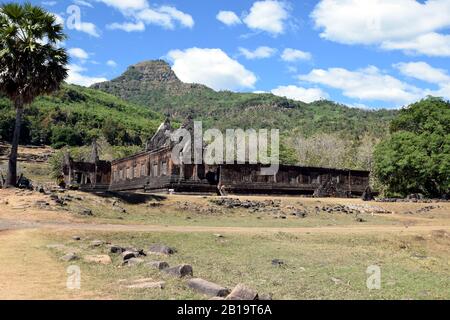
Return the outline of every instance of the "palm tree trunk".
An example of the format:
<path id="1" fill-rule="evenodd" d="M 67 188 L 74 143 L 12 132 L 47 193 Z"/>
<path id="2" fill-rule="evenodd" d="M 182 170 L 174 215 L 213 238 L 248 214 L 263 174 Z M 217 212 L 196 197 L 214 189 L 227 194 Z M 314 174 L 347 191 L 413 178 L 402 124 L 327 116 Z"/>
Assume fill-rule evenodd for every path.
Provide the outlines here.
<path id="1" fill-rule="evenodd" d="M 9 154 L 8 168 L 8 172 L 6 182 L 6 187 L 15 187 L 17 184 L 17 166 L 18 148 L 20 136 L 22 122 L 23 110 L 23 104 L 21 99 L 19 98 L 15 103 L 16 114 L 15 125 L 10 155 Z"/>

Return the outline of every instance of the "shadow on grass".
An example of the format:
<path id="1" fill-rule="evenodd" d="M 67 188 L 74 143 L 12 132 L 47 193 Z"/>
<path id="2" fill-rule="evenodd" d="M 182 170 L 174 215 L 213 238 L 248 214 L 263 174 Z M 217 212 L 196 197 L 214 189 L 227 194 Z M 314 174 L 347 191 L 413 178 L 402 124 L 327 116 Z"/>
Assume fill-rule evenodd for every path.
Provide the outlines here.
<path id="1" fill-rule="evenodd" d="M 141 204 L 146 203 L 150 201 L 159 201 L 157 202 L 163 201 L 167 199 L 167 197 L 161 195 L 147 194 L 127 192 L 122 192 L 102 191 L 83 191 L 94 194 L 97 196 L 105 198 L 117 198 L 124 202 L 128 204 Z"/>

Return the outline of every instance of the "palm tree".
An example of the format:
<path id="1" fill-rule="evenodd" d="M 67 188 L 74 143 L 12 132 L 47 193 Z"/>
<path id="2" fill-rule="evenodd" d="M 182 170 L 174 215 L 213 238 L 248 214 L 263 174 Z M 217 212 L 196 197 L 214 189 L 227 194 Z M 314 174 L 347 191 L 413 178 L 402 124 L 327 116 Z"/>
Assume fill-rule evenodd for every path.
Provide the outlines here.
<path id="1" fill-rule="evenodd" d="M 16 112 L 15 126 L 9 159 L 6 186 L 17 186 L 17 154 L 24 108 L 33 102 L 36 97 L 45 94 L 49 94 L 59 89 L 61 84 L 67 76 L 67 69 L 68 57 L 65 49 L 58 46 L 66 37 L 63 31 L 63 25 L 57 23 L 54 15 L 37 6 L 33 6 L 29 3 L 22 4 L 9 3 L 0 6 L 0 93 L 8 97 L 14 105 Z"/>

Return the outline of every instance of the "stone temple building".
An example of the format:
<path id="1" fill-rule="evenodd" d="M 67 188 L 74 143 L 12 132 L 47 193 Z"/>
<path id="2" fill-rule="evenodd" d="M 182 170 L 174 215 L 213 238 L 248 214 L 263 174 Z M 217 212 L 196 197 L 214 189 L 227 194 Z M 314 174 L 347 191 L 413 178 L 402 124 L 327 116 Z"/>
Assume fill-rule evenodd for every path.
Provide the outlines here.
<path id="1" fill-rule="evenodd" d="M 323 197 L 342 197 L 361 196 L 369 186 L 369 171 L 344 170 L 327 168 L 280 165 L 278 172 L 271 176 L 260 175 L 262 164 L 224 164 L 218 165 L 196 164 L 175 164 L 172 160 L 172 149 L 174 145 L 170 138 L 170 134 L 174 131 L 169 120 L 165 120 L 155 134 L 147 143 L 145 150 L 137 154 L 121 159 L 114 160 L 110 163 L 99 160 L 96 156 L 88 163 L 80 163 L 71 161 L 70 156 L 66 159 L 63 172 L 66 184 L 71 187 L 89 190 L 130 191 L 153 192 L 197 193 L 238 194 L 274 194 L 297 195 L 311 195 Z M 188 130 L 192 130 L 192 121 L 187 121 L 182 127 Z"/>

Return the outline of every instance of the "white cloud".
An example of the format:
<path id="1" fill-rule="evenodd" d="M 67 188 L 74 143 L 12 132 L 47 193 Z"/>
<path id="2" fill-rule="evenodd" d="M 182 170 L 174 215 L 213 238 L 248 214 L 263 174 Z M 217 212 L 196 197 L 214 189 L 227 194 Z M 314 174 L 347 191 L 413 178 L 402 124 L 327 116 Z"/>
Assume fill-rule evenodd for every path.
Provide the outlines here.
<path id="1" fill-rule="evenodd" d="M 271 0 L 267 0 L 263 1 L 258 1 L 254 3 L 250 10 L 250 12 L 244 19 L 245 24 L 250 28 L 256 30 L 264 31 L 269 33 L 273 35 L 277 35 L 281 34 L 285 32 L 286 25 L 286 21 L 289 16 L 289 11 L 287 5 L 283 2 Z"/>
<path id="2" fill-rule="evenodd" d="M 90 2 L 82 0 L 75 0 L 74 2 L 75 4 L 88 7 L 93 8 L 93 6 Z"/>
<path id="3" fill-rule="evenodd" d="M 172 7 L 164 6 L 157 9 L 152 9 L 148 8 L 141 11 L 136 14 L 137 19 L 146 23 L 147 24 L 152 24 L 161 26 L 168 29 L 174 29 L 176 20 L 180 25 L 191 29 L 194 25 L 194 19 L 189 15 L 182 12 Z"/>
<path id="4" fill-rule="evenodd" d="M 430 83 L 443 85 L 450 82 L 450 76 L 445 69 L 438 69 L 431 66 L 425 62 L 412 62 L 410 63 L 399 63 L 394 65 L 402 74 L 419 80 L 425 81 Z"/>
<path id="5" fill-rule="evenodd" d="M 309 103 L 319 100 L 329 98 L 328 94 L 319 88 L 305 88 L 292 85 L 287 86 L 281 86 L 271 91 L 274 95 L 288 98 L 294 100 Z"/>
<path id="6" fill-rule="evenodd" d="M 80 66 L 76 65 L 69 65 L 68 77 L 66 81 L 68 83 L 72 84 L 76 84 L 82 86 L 88 87 L 96 83 L 103 82 L 107 81 L 107 79 L 102 77 L 92 77 L 81 74 L 86 71 L 88 71 L 86 69 Z"/>
<path id="7" fill-rule="evenodd" d="M 167 6 L 163 6 L 158 9 L 159 12 L 164 13 L 170 16 L 172 20 L 178 21 L 182 26 L 189 28 L 193 28 L 194 24 L 195 24 L 194 20 L 191 15 L 185 13 L 176 9 L 175 7 Z"/>
<path id="8" fill-rule="evenodd" d="M 450 27 L 450 0 L 428 0 L 419 2 L 415 0 L 367 0 L 363 1 L 355 0 L 321 0 L 314 10 L 311 16 L 315 22 L 316 27 L 322 30 L 321 37 L 333 41 L 346 44 L 353 44 L 376 45 L 387 50 L 401 50 L 411 53 L 435 56 L 450 56 L 450 42 L 449 35 L 444 35 L 436 32 Z"/>
<path id="9" fill-rule="evenodd" d="M 42 5 L 47 6 L 51 6 L 49 7 L 54 6 L 57 4 L 57 1 L 42 1 L 42 3 L 41 1 Z"/>
<path id="10" fill-rule="evenodd" d="M 131 22 L 119 23 L 113 23 L 107 26 L 108 29 L 113 30 L 121 30 L 127 32 L 145 31 L 145 24 L 141 21 L 139 21 L 135 23 Z"/>
<path id="11" fill-rule="evenodd" d="M 433 56 L 450 57 L 450 35 L 444 35 L 436 33 L 429 33 L 417 37 L 413 39 L 409 40 L 399 41 L 387 41 L 381 44 L 381 48 L 388 50 L 403 50 L 407 53 L 412 54 L 421 54 L 429 56 Z"/>
<path id="12" fill-rule="evenodd" d="M 195 23 L 195 22 L 192 16 L 179 10 L 175 7 L 166 5 L 160 6 L 150 6 L 147 0 L 133 0 L 129 1 L 117 0 L 98 0 L 120 11 L 125 17 L 132 21 L 126 21 L 123 23 L 113 23 L 107 26 L 109 29 L 116 30 L 122 30 L 127 32 L 140 31 L 145 31 L 145 25 L 157 25 L 167 29 L 174 29 L 178 25 L 187 28 L 193 28 Z"/>
<path id="13" fill-rule="evenodd" d="M 147 8 L 149 5 L 147 1 L 148 0 L 97 0 L 104 3 L 109 6 L 113 7 L 124 13 L 129 12 L 127 11 L 139 10 Z"/>
<path id="14" fill-rule="evenodd" d="M 262 46 L 255 49 L 257 50 L 251 51 L 245 48 L 239 48 L 239 52 L 248 59 L 262 59 L 271 57 L 278 51 L 274 48 L 271 48 L 266 46 Z"/>
<path id="15" fill-rule="evenodd" d="M 89 54 L 84 50 L 80 48 L 71 48 L 67 50 L 70 56 L 81 60 L 85 60 L 89 58 Z"/>
<path id="16" fill-rule="evenodd" d="M 286 48 L 283 52 L 281 58 L 285 61 L 289 62 L 293 62 L 301 60 L 310 60 L 313 58 L 312 57 L 311 53 L 302 51 L 300 50 L 290 48 Z"/>
<path id="17" fill-rule="evenodd" d="M 232 59 L 224 52 L 220 49 L 194 48 L 183 50 L 173 50 L 169 52 L 167 56 L 174 63 L 172 68 L 181 81 L 188 83 L 198 83 L 203 84 L 217 90 L 233 90 L 243 88 L 253 88 L 257 80 L 256 76 L 237 61 Z"/>
<path id="18" fill-rule="evenodd" d="M 223 23 L 228 26 L 231 26 L 235 25 L 240 24 L 243 22 L 241 20 L 234 12 L 230 11 L 221 11 L 217 14 L 216 18 Z"/>
<path id="19" fill-rule="evenodd" d="M 400 103 L 410 103 L 419 99 L 426 95 L 424 90 L 408 84 L 397 79 L 389 75 L 384 73 L 374 66 L 370 66 L 364 69 L 359 69 L 355 71 L 351 71 L 341 68 L 331 68 L 326 70 L 320 69 L 314 69 L 308 74 L 298 76 L 301 81 L 328 86 L 337 89 L 342 90 L 344 96 L 364 100 L 373 100 Z"/>
<path id="20" fill-rule="evenodd" d="M 86 33 L 94 37 L 100 37 L 100 35 L 98 30 L 95 24 L 88 22 L 81 22 L 73 25 L 73 28 L 78 31 Z"/>
<path id="21" fill-rule="evenodd" d="M 111 67 L 117 67 L 117 63 L 113 60 L 108 60 L 106 64 Z"/>

